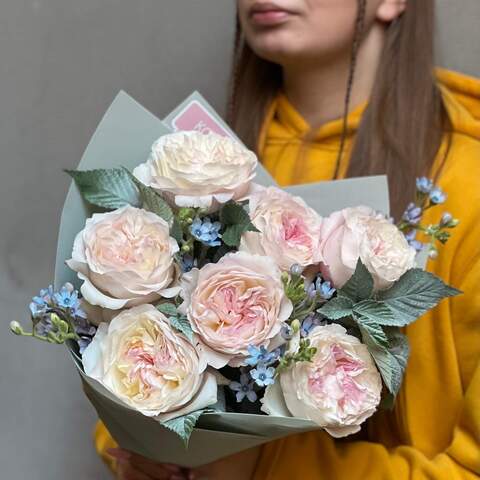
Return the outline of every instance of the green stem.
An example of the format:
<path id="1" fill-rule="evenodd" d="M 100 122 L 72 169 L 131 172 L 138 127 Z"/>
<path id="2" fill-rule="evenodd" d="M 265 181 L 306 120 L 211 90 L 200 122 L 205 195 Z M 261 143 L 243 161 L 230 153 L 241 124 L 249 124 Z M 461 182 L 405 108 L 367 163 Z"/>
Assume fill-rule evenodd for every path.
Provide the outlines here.
<path id="1" fill-rule="evenodd" d="M 48 339 L 44 337 L 36 335 L 34 332 L 30 333 L 25 332 L 21 332 L 23 333 L 19 336 L 30 337 L 49 343 L 50 343 Z"/>

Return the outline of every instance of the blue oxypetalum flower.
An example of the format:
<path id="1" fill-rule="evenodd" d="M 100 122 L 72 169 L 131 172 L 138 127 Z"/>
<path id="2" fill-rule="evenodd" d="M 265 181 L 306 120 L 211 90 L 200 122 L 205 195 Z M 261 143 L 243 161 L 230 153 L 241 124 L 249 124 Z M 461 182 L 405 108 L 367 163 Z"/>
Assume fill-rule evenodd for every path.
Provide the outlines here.
<path id="1" fill-rule="evenodd" d="M 433 187 L 433 184 L 432 180 L 431 180 L 426 177 L 416 178 L 416 187 L 419 192 L 426 194 L 430 193 Z"/>
<path id="2" fill-rule="evenodd" d="M 39 322 L 34 326 L 36 334 L 42 336 L 47 336 L 49 332 L 53 331 L 54 327 L 51 320 L 51 316 L 48 314 L 44 314 L 46 315 L 43 315 Z"/>
<path id="3" fill-rule="evenodd" d="M 443 191 L 443 190 L 438 187 L 434 187 L 431 191 L 429 195 L 430 199 L 433 204 L 443 204 L 446 200 L 447 196 Z"/>
<path id="4" fill-rule="evenodd" d="M 74 290 L 72 284 L 65 284 L 59 292 L 55 293 L 53 297 L 53 301 L 57 307 L 70 309 L 74 311 L 80 308 L 78 295 L 78 291 Z"/>
<path id="5" fill-rule="evenodd" d="M 256 369 L 252 369 L 250 372 L 251 377 L 255 380 L 255 382 L 258 386 L 263 387 L 274 384 L 275 368 L 259 363 Z"/>
<path id="6" fill-rule="evenodd" d="M 317 326 L 319 326 L 323 325 L 324 321 L 321 316 L 314 314 L 310 314 L 312 315 L 307 316 L 302 323 L 300 331 L 301 336 L 305 338 L 309 335 L 312 330 Z"/>
<path id="7" fill-rule="evenodd" d="M 237 392 L 236 395 L 236 399 L 238 403 L 242 402 L 245 397 L 252 403 L 256 401 L 258 397 L 254 389 L 254 382 L 250 380 L 249 376 L 243 372 L 240 377 L 240 382 L 231 382 L 228 387 L 233 391 Z"/>
<path id="8" fill-rule="evenodd" d="M 276 351 L 272 352 L 268 352 L 264 345 L 259 348 L 255 346 L 251 345 L 247 347 L 250 355 L 246 360 L 246 365 L 254 366 L 260 363 L 268 365 L 274 362 L 278 359 L 278 355 Z"/>
<path id="9" fill-rule="evenodd" d="M 186 254 L 181 258 L 180 263 L 180 267 L 184 273 L 190 272 L 193 268 L 197 266 L 197 260 L 191 255 Z"/>
<path id="10" fill-rule="evenodd" d="M 281 335 L 284 340 L 288 341 L 292 339 L 294 335 L 294 332 L 292 327 L 288 324 L 284 324 L 281 329 Z"/>
<path id="11" fill-rule="evenodd" d="M 44 315 L 46 312 L 48 307 L 52 306 L 52 303 L 54 294 L 54 290 L 52 284 L 46 289 L 41 289 L 39 295 L 32 298 L 32 301 L 29 306 L 31 313 L 33 317 L 38 317 Z"/>
<path id="12" fill-rule="evenodd" d="M 419 252 L 423 249 L 424 245 L 424 244 L 416 240 L 417 231 L 415 230 L 411 230 L 405 234 L 405 237 L 409 245 L 414 248 L 417 252 Z"/>
<path id="13" fill-rule="evenodd" d="M 417 225 L 420 223 L 422 216 L 423 212 L 422 208 L 418 206 L 414 203 L 410 203 L 407 208 L 403 215 L 403 220 L 407 222 L 412 225 Z"/>
<path id="14" fill-rule="evenodd" d="M 318 277 L 315 282 L 315 288 L 318 293 L 324 300 L 328 300 L 332 298 L 336 291 L 336 290 L 329 281 L 325 281 L 320 277 Z"/>
<path id="15" fill-rule="evenodd" d="M 200 241 L 208 246 L 213 247 L 220 246 L 221 242 L 220 240 L 221 236 L 220 231 L 222 226 L 220 222 L 211 222 L 210 218 L 206 217 L 203 220 L 197 217 L 195 219 L 190 227 L 190 231 L 194 238 Z"/>

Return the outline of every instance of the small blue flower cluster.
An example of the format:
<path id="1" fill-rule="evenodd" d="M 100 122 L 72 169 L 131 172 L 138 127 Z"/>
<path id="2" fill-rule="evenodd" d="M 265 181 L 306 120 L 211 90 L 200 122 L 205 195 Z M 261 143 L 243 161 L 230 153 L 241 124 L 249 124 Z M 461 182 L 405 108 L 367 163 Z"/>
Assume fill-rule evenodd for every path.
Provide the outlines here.
<path id="1" fill-rule="evenodd" d="M 33 297 L 29 307 L 34 325 L 35 333 L 40 336 L 47 336 L 49 332 L 54 330 L 51 314 L 56 312 L 57 310 L 64 311 L 72 321 L 74 330 L 78 337 L 77 342 L 79 346 L 81 354 L 91 342 L 96 332 L 96 328 L 88 322 L 86 312 L 82 309 L 78 293 L 71 284 L 67 283 L 57 292 L 54 291 L 53 286 L 41 290 L 39 295 Z"/>
<path id="2" fill-rule="evenodd" d="M 307 337 L 315 327 L 324 325 L 327 323 L 321 314 L 316 313 L 312 313 L 304 319 L 301 326 L 300 333 L 303 338 Z"/>
<path id="3" fill-rule="evenodd" d="M 409 204 L 402 217 L 402 230 L 404 231 L 406 240 L 408 241 L 409 245 L 419 252 L 426 246 L 421 242 L 417 240 L 417 234 L 419 230 L 425 231 L 420 224 L 425 210 L 430 207 L 443 204 L 446 200 L 447 196 L 443 190 L 434 184 L 434 182 L 426 177 L 421 177 L 416 179 L 416 183 L 417 197 L 416 201 Z M 446 226 L 454 218 L 448 213 L 442 217 L 440 227 Z"/>
<path id="4" fill-rule="evenodd" d="M 231 390 L 236 392 L 236 398 L 237 402 L 242 402 L 245 397 L 251 402 L 255 402 L 258 397 L 255 391 L 255 386 L 261 387 L 265 387 L 274 383 L 274 378 L 276 370 L 271 365 L 277 361 L 280 357 L 280 350 L 278 349 L 270 353 L 264 346 L 258 347 L 251 345 L 248 348 L 250 356 L 246 359 L 246 364 L 253 367 L 248 373 L 244 370 L 240 377 L 240 382 L 232 382 L 228 385 Z"/>
<path id="5" fill-rule="evenodd" d="M 329 281 L 325 281 L 321 276 L 317 276 L 317 277 L 311 284 L 306 287 L 307 294 L 310 299 L 314 299 L 318 297 L 324 300 L 330 300 L 333 296 L 335 294 L 336 290 Z"/>
<path id="6" fill-rule="evenodd" d="M 187 273 L 191 271 L 193 268 L 197 267 L 197 259 L 195 259 L 192 255 L 186 254 L 180 259 L 180 267 L 183 273 Z"/>
<path id="7" fill-rule="evenodd" d="M 203 220 L 198 217 L 193 220 L 193 222 L 190 227 L 190 231 L 193 237 L 209 247 L 216 247 L 221 245 L 221 237 L 220 231 L 222 227 L 221 223 L 217 221 L 215 222 L 211 222 L 210 218 L 206 217 Z"/>
<path id="8" fill-rule="evenodd" d="M 421 177 L 416 180 L 416 186 L 418 193 L 424 196 L 427 194 L 431 203 L 437 205 L 445 203 L 447 196 L 442 189 L 434 185 L 433 181 L 425 177 Z"/>

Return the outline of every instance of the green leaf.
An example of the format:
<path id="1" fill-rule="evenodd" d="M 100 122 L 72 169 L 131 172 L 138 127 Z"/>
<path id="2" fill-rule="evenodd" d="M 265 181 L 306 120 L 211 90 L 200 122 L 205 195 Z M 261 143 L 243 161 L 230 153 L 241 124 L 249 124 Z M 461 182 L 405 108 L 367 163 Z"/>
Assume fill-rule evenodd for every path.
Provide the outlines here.
<path id="1" fill-rule="evenodd" d="M 373 291 L 374 282 L 371 274 L 363 264 L 359 258 L 353 275 L 349 280 L 339 291 L 340 295 L 350 298 L 354 303 L 371 298 Z"/>
<path id="2" fill-rule="evenodd" d="M 125 168 L 122 169 L 129 175 L 131 180 L 136 186 L 140 193 L 143 208 L 157 215 L 169 223 L 173 222 L 174 215 L 172 210 L 166 201 L 153 189 L 145 185 L 141 182 L 130 172 Z"/>
<path id="3" fill-rule="evenodd" d="M 394 315 L 392 311 L 385 303 L 372 300 L 364 300 L 359 303 L 355 305 L 353 309 L 355 314 L 359 315 L 361 317 L 365 317 L 374 322 L 380 325 L 391 325 L 391 323 L 394 319 Z"/>
<path id="4" fill-rule="evenodd" d="M 393 314 L 391 321 L 384 321 L 384 325 L 396 326 L 400 327 L 408 325 L 413 322 L 429 310 L 436 306 L 442 299 L 460 294 L 460 291 L 447 285 L 440 279 L 431 273 L 418 269 L 413 269 L 408 271 L 389 289 L 378 294 L 379 300 L 383 301 L 391 310 Z"/>
<path id="5" fill-rule="evenodd" d="M 242 225 L 234 225 L 226 228 L 222 235 L 222 239 L 225 244 L 230 247 L 238 247 L 240 243 L 242 235 L 248 231 L 257 231 L 252 229 L 248 226 Z"/>
<path id="6" fill-rule="evenodd" d="M 341 296 L 337 296 L 318 309 L 317 312 L 322 314 L 326 317 L 331 320 L 338 320 L 352 315 L 354 305 L 351 299 L 346 297 Z"/>
<path id="7" fill-rule="evenodd" d="M 174 328 L 181 333 L 187 337 L 192 343 L 194 334 L 190 322 L 186 316 L 170 316 L 169 319 L 172 326 Z"/>
<path id="8" fill-rule="evenodd" d="M 231 201 L 224 205 L 220 212 L 220 222 L 224 225 L 225 229 L 222 235 L 222 240 L 227 246 L 236 247 L 240 244 L 241 237 L 246 231 L 256 232 L 260 232 L 253 224 L 247 212 L 241 204 Z"/>
<path id="9" fill-rule="evenodd" d="M 386 387 L 391 394 L 395 397 L 400 389 L 403 379 L 404 369 L 397 359 L 388 349 L 367 344 L 370 352 L 378 368 Z"/>
<path id="10" fill-rule="evenodd" d="M 180 436 L 186 448 L 188 447 L 189 440 L 197 422 L 200 417 L 204 412 L 204 410 L 200 410 L 183 416 L 170 420 L 160 423 L 165 427 Z"/>
<path id="11" fill-rule="evenodd" d="M 170 229 L 170 234 L 180 245 L 183 240 L 183 230 L 181 225 L 177 218 L 174 218 L 172 225 Z"/>
<path id="12" fill-rule="evenodd" d="M 249 224 L 251 221 L 249 216 L 247 212 L 243 206 L 239 203 L 232 201 L 230 201 L 221 208 L 220 213 L 220 220 L 222 224 L 227 225 L 232 225 Z"/>
<path id="13" fill-rule="evenodd" d="M 380 401 L 379 407 L 380 409 L 385 410 L 393 410 L 393 409 L 395 405 L 395 396 L 391 393 L 387 391 L 382 396 L 381 403 Z"/>
<path id="14" fill-rule="evenodd" d="M 394 400 L 401 386 L 408 361 L 409 353 L 409 346 L 407 337 L 403 334 L 395 327 L 386 327 L 384 331 L 387 337 L 390 347 L 383 347 L 375 343 L 371 337 L 361 335 L 370 352 L 379 370 L 385 385 L 388 390 L 392 395 Z"/>
<path id="15" fill-rule="evenodd" d="M 410 352 L 410 347 L 408 337 L 402 333 L 395 327 L 387 327 L 385 331 L 387 335 L 390 347 L 389 350 L 394 356 L 397 360 L 404 371 L 407 365 Z"/>
<path id="16" fill-rule="evenodd" d="M 389 344 L 388 338 L 386 334 L 380 325 L 373 320 L 369 318 L 365 317 L 356 317 L 359 328 L 362 335 L 363 342 L 368 345 L 375 345 L 375 346 L 388 348 Z"/>
<path id="17" fill-rule="evenodd" d="M 172 316 L 177 316 L 178 314 L 177 309 L 175 305 L 171 303 L 161 303 L 156 306 L 157 310 L 169 317 Z"/>
<path id="18" fill-rule="evenodd" d="M 87 202 L 100 207 L 113 210 L 120 208 L 126 205 L 131 205 L 135 207 L 139 207 L 141 203 L 138 189 L 128 173 L 123 168 L 106 170 L 102 169 L 86 171 L 65 170 L 73 178 L 83 197 Z"/>

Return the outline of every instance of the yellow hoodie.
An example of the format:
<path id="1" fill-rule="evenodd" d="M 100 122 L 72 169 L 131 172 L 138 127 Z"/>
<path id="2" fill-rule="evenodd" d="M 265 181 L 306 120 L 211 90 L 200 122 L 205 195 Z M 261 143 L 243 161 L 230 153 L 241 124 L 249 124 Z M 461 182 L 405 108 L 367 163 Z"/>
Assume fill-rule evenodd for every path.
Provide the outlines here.
<path id="1" fill-rule="evenodd" d="M 466 293 L 462 296 L 444 302 L 407 329 L 412 351 L 403 385 L 394 410 L 390 412 L 377 412 L 366 428 L 366 441 L 335 441 L 326 433 L 314 432 L 280 440 L 264 447 L 254 480 L 362 480 L 366 479 L 397 480 L 451 480 L 480 478 L 480 81 L 447 71 L 439 71 L 438 75 L 448 111 L 454 127 L 452 148 L 439 183 L 449 196 L 444 208 L 462 221 L 451 240 L 442 250 L 438 259 L 430 262 L 427 268 Z M 261 137 L 261 151 L 263 163 L 281 185 L 330 179 L 334 171 L 342 128 L 341 121 L 332 122 L 320 128 L 309 151 L 298 160 L 302 137 L 310 128 L 284 97 L 280 96 L 271 110 Z M 352 131 L 358 125 L 364 108 L 359 108 L 350 115 L 349 122 Z M 434 222 L 441 211 L 436 210 L 425 218 L 425 222 Z"/>
<path id="2" fill-rule="evenodd" d="M 454 126 L 453 145 L 439 184 L 449 193 L 445 208 L 462 221 L 452 239 L 442 250 L 438 259 L 429 263 L 428 268 L 449 283 L 465 292 L 463 296 L 446 301 L 407 329 L 412 351 L 403 386 L 393 412 L 378 412 L 365 428 L 366 441 L 335 441 L 325 433 L 319 431 L 280 440 L 264 446 L 254 480 L 391 480 L 439 480 L 480 479 L 480 227 L 480 81 L 451 72 L 439 71 L 439 79 L 450 117 Z M 305 155 L 299 156 L 302 138 L 309 130 L 309 126 L 283 95 L 272 106 L 262 131 L 260 147 L 262 162 L 281 186 L 329 179 L 333 176 L 343 124 L 340 120 L 326 124 L 317 131 L 313 143 Z M 99 422 L 96 433 L 96 447 L 106 461 L 112 461 L 105 454 L 106 448 L 116 446 L 104 426 Z M 358 125 L 365 107 L 360 107 L 349 116 L 349 125 L 352 132 Z M 439 213 L 438 208 L 431 218 L 432 223 Z"/>

